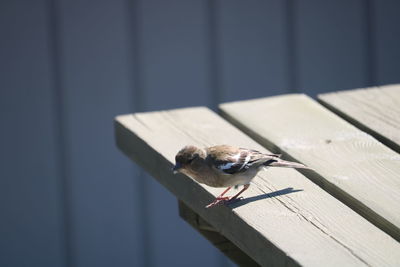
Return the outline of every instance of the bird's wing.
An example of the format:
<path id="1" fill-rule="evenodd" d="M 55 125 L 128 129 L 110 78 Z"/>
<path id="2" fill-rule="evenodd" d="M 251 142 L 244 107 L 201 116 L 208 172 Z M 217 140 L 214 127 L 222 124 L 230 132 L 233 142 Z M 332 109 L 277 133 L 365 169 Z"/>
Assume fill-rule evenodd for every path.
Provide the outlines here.
<path id="1" fill-rule="evenodd" d="M 208 156 L 210 164 L 220 171 L 225 174 L 235 174 L 243 172 L 247 170 L 251 167 L 258 167 L 262 165 L 268 166 L 269 162 L 275 162 L 280 155 L 270 154 L 264 154 L 255 150 L 253 150 L 242 148 L 237 148 L 226 146 L 217 146 L 219 147 L 214 147 L 209 150 Z"/>

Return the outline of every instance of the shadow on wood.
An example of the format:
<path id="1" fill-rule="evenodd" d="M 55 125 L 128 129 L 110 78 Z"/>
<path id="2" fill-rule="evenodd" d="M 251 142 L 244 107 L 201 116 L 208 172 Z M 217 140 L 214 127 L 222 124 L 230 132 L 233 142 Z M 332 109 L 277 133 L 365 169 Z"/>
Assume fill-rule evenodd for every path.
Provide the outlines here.
<path id="1" fill-rule="evenodd" d="M 256 196 L 246 198 L 242 199 L 241 200 L 230 205 L 229 206 L 233 208 L 239 207 L 246 204 L 251 202 L 275 197 L 292 193 L 303 191 L 303 189 L 294 189 L 291 187 L 287 187 L 289 188 L 286 188 L 269 193 L 264 194 Z"/>

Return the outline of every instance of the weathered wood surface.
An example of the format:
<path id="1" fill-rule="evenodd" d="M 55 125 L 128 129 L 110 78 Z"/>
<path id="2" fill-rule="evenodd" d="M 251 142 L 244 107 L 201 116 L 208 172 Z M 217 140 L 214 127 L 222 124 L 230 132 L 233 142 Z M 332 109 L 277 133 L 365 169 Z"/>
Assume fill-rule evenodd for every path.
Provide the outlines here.
<path id="1" fill-rule="evenodd" d="M 325 106 L 361 129 L 371 134 L 380 141 L 400 153 L 400 85 L 389 85 L 386 86 L 337 92 L 319 95 L 318 98 Z"/>
<path id="2" fill-rule="evenodd" d="M 219 232 L 261 265 L 296 266 L 330 266 L 351 265 L 392 266 L 400 264 L 400 245 L 392 238 L 316 185 L 296 170 L 271 168 L 266 172 L 261 172 L 253 181 L 253 185 L 244 194 L 245 199 L 232 207 L 220 206 L 209 209 L 204 208 L 222 189 L 201 185 L 181 174 L 175 175 L 171 172 L 175 154 L 183 145 L 190 144 L 205 146 L 227 143 L 266 151 L 265 149 L 236 128 L 205 107 L 187 109 L 118 116 L 115 123 L 117 144 L 120 149 L 145 169 L 184 203 L 203 218 Z"/>
<path id="3" fill-rule="evenodd" d="M 337 116 L 310 98 L 304 95 L 288 95 L 282 96 L 224 104 L 220 106 L 223 115 L 240 128 L 268 148 L 272 148 L 273 152 L 283 153 L 313 168 L 315 172 L 308 173 L 308 177 L 369 220 L 398 240 L 400 240 L 400 155 L 391 150 L 373 138 Z"/>
<path id="4" fill-rule="evenodd" d="M 223 253 L 232 260 L 239 266 L 244 266 L 248 267 L 257 266 L 261 266 L 225 237 L 223 236 L 214 228 L 186 205 L 182 201 L 178 201 L 179 209 L 179 213 L 180 217 L 190 224 L 194 228 L 208 240 Z"/>

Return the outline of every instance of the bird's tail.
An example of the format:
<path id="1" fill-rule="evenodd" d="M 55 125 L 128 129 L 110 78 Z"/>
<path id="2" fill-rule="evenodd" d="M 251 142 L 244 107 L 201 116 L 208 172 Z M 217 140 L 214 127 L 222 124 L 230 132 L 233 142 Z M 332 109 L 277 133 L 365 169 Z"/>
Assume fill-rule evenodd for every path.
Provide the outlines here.
<path id="1" fill-rule="evenodd" d="M 275 167 L 284 167 L 288 168 L 305 169 L 312 169 L 300 163 L 287 161 L 280 159 L 277 160 L 268 164 L 268 166 Z"/>

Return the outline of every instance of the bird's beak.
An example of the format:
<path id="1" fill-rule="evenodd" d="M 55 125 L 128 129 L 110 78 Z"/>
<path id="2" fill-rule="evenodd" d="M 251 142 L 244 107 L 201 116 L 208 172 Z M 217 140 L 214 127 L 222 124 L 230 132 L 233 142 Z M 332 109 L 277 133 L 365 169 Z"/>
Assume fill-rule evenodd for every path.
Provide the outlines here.
<path id="1" fill-rule="evenodd" d="M 172 170 L 174 174 L 178 173 L 180 168 L 182 167 L 180 163 L 176 163 L 176 164 L 172 169 Z"/>

